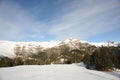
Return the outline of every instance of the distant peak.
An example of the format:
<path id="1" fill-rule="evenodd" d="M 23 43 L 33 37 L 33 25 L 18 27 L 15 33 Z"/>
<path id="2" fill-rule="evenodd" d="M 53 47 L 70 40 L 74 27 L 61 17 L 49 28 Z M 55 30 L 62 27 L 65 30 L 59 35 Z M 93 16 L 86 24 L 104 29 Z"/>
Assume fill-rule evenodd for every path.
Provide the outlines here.
<path id="1" fill-rule="evenodd" d="M 71 37 L 68 39 L 76 39 L 72 37 Z"/>
<path id="2" fill-rule="evenodd" d="M 76 42 L 77 41 L 78 42 L 87 43 L 87 41 L 81 40 L 71 37 L 67 39 L 63 42 Z"/>
<path id="3" fill-rule="evenodd" d="M 71 37 L 67 39 L 65 40 L 78 40 L 78 39 Z"/>

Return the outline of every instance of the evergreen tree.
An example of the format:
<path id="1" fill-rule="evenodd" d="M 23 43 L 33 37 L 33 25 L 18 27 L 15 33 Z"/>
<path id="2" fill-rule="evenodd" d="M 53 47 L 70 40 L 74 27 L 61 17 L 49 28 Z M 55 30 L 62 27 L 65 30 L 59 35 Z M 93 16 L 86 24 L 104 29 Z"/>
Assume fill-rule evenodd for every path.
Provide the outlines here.
<path id="1" fill-rule="evenodd" d="M 96 69 L 99 70 L 105 70 L 112 69 L 112 63 L 113 65 L 112 61 L 111 56 L 109 53 L 109 48 L 105 47 L 101 47 L 101 48 L 96 50 L 93 54 L 95 56 L 93 56 Z"/>
<path id="2" fill-rule="evenodd" d="M 91 56 L 88 54 L 86 54 L 83 59 L 83 61 L 86 66 L 86 68 L 88 68 L 89 69 L 91 65 Z"/>
<path id="3" fill-rule="evenodd" d="M 7 57 L 0 57 L 0 67 L 12 67 L 13 65 L 13 60 Z"/>

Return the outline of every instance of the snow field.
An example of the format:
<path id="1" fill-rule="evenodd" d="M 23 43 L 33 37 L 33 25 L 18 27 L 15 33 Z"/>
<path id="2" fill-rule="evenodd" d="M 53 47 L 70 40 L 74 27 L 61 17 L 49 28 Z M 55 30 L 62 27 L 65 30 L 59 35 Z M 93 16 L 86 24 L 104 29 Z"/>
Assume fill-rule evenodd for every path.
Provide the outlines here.
<path id="1" fill-rule="evenodd" d="M 79 65 L 73 64 L 70 65 L 66 64 L 60 64 L 58 65 L 27 65 L 12 67 L 4 68 L 0 68 L 0 80 L 89 80 L 87 79 L 92 80 L 120 80 L 120 76 L 119 78 L 120 72 L 112 72 L 110 73 L 97 71 L 91 70 L 89 70 Z"/>

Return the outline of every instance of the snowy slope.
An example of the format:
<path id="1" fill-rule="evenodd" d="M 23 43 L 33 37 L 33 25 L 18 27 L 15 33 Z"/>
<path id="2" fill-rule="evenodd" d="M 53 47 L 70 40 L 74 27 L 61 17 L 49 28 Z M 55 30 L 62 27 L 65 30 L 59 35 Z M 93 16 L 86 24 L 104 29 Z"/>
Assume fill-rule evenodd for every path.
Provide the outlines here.
<path id="1" fill-rule="evenodd" d="M 98 47 L 103 46 L 108 46 L 108 42 L 91 42 L 89 43 Z M 114 42 L 114 44 L 109 43 L 109 46 L 118 46 L 119 42 Z"/>
<path id="2" fill-rule="evenodd" d="M 98 42 L 100 43 L 96 42 L 91 42 L 90 44 L 97 46 L 97 47 L 102 46 L 108 46 L 108 43 L 106 42 Z"/>
<path id="3" fill-rule="evenodd" d="M 52 41 L 48 42 L 15 42 L 15 44 L 20 45 L 27 46 L 31 45 L 32 46 L 39 46 L 39 45 L 44 48 L 49 48 L 53 47 L 58 46 L 61 41 Z"/>
<path id="4" fill-rule="evenodd" d="M 14 51 L 15 43 L 11 41 L 0 41 L 0 55 L 2 55 L 10 57 L 14 57 L 15 56 Z"/>
<path id="5" fill-rule="evenodd" d="M 8 68 L 10 67 L 6 68 L 0 68 L 0 80 L 120 80 L 120 72 L 103 72 L 91 70 L 89 70 L 85 68 L 80 65 L 73 64 L 69 65 L 65 64 L 63 65 L 33 65 L 19 66 Z"/>
<path id="6" fill-rule="evenodd" d="M 15 49 L 16 45 L 25 46 L 28 48 L 32 46 L 32 47 L 39 46 L 43 47 L 44 48 L 49 48 L 53 47 L 58 46 L 61 41 L 57 41 L 43 42 L 19 42 L 5 41 L 0 41 L 0 55 L 3 55 L 9 57 L 14 57 L 15 56 L 14 51 L 14 47 Z"/>

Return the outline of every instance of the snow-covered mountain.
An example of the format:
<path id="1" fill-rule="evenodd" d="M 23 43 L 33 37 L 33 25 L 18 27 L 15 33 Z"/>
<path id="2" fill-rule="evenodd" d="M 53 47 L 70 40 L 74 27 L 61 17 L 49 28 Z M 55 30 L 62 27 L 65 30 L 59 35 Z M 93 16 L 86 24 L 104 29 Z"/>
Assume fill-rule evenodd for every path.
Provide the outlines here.
<path id="1" fill-rule="evenodd" d="M 29 49 L 30 48 L 32 47 L 33 48 L 37 46 L 39 46 L 45 49 L 46 48 L 50 48 L 58 46 L 62 44 L 66 44 L 71 47 L 74 47 L 74 45 L 77 49 L 78 45 L 82 44 L 82 46 L 85 42 L 85 44 L 88 43 L 89 45 L 102 46 L 100 45 L 107 46 L 108 46 L 108 43 L 106 42 L 102 43 L 104 42 L 100 43 L 102 42 L 98 43 L 92 42 L 88 42 L 83 40 L 73 39 L 75 38 L 70 38 L 68 39 L 67 39 L 63 41 L 57 41 L 43 42 L 20 42 L 6 41 L 0 41 L 0 55 L 2 55 L 10 57 L 14 57 L 15 56 L 14 52 L 14 48 L 19 45 L 20 46 L 24 46 Z M 111 46 L 116 46 L 119 44 L 115 43 L 114 44 L 110 44 L 110 46 L 113 45 Z"/>
<path id="2" fill-rule="evenodd" d="M 19 42 L 5 41 L 0 41 L 0 55 L 2 55 L 10 57 L 14 57 L 15 56 L 14 52 L 14 48 L 17 46 L 22 46 L 20 47 L 24 46 L 28 49 L 32 47 L 33 48 L 39 46 L 45 48 L 49 48 L 57 46 L 59 46 L 59 45 L 61 41 L 57 41 L 43 42 Z"/>
<path id="3" fill-rule="evenodd" d="M 0 55 L 3 55 L 9 57 L 14 57 L 15 56 L 14 52 L 15 42 L 9 41 L 0 41 Z"/>
<path id="4" fill-rule="evenodd" d="M 119 44 L 119 42 L 108 42 L 110 43 L 106 42 L 91 42 L 90 44 L 97 46 L 95 47 L 106 46 L 118 46 Z"/>

